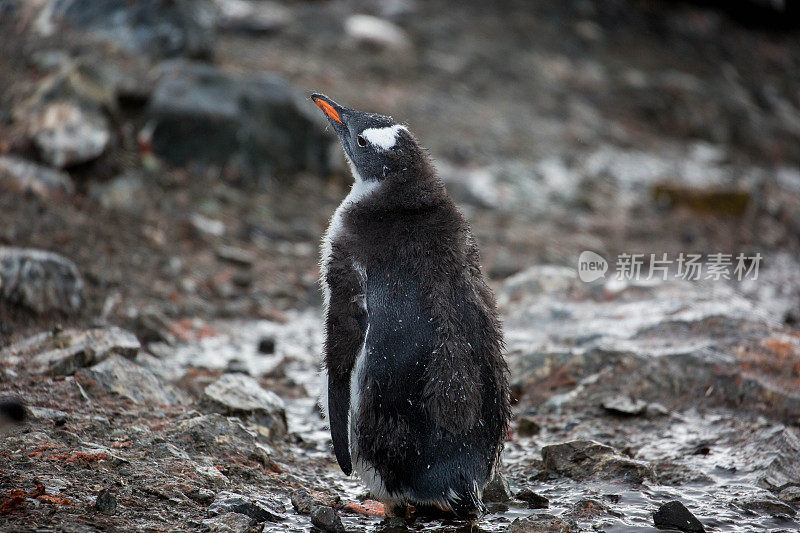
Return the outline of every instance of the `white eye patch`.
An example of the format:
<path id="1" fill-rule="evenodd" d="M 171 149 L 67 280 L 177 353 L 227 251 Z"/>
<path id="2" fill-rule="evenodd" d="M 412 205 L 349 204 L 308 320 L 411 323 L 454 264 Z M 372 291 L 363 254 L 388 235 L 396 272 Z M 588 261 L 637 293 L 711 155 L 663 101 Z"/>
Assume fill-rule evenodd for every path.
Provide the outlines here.
<path id="1" fill-rule="evenodd" d="M 394 125 L 389 127 L 377 128 L 369 128 L 362 131 L 361 134 L 366 140 L 375 146 L 384 150 L 387 150 L 391 148 L 395 145 L 398 133 L 401 129 L 406 130 L 406 127 L 402 125 Z"/>

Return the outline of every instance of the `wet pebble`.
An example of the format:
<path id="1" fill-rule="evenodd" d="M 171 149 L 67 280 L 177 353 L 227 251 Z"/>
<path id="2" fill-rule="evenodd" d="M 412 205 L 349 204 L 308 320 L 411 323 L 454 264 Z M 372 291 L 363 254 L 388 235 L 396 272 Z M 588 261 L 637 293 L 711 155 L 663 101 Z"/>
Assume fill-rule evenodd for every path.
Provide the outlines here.
<path id="1" fill-rule="evenodd" d="M 202 521 L 202 530 L 217 533 L 248 533 L 257 522 L 253 518 L 239 513 L 229 512 Z"/>
<path id="2" fill-rule="evenodd" d="M 255 256 L 250 252 L 242 248 L 231 246 L 221 246 L 216 249 L 217 258 L 223 261 L 242 267 L 251 267 L 255 261 Z"/>
<path id="3" fill-rule="evenodd" d="M 484 503 L 505 503 L 509 502 L 513 499 L 508 481 L 504 475 L 498 472 L 492 480 L 486 486 L 484 490 L 483 499 Z"/>
<path id="4" fill-rule="evenodd" d="M 541 431 L 541 427 L 539 423 L 535 421 L 532 417 L 523 415 L 524 416 L 520 416 L 518 423 L 518 434 L 523 437 L 528 437 L 533 436 L 537 434 Z"/>
<path id="5" fill-rule="evenodd" d="M 116 514 L 117 502 L 116 497 L 113 492 L 108 489 L 104 489 L 97 496 L 94 506 L 97 511 L 103 514 L 110 515 Z"/>
<path id="6" fill-rule="evenodd" d="M 262 498 L 255 498 L 232 492 L 224 491 L 216 495 L 215 500 L 208 506 L 207 513 L 211 516 L 216 516 L 231 512 L 248 516 L 258 522 L 263 522 L 268 521 L 275 522 L 284 520 L 283 514 L 284 510 L 281 505 Z"/>
<path id="7" fill-rule="evenodd" d="M 653 516 L 655 527 L 662 529 L 676 529 L 688 533 L 704 533 L 705 529 L 699 521 L 681 502 L 676 500 L 663 504 Z"/>
<path id="8" fill-rule="evenodd" d="M 608 412 L 614 415 L 621 416 L 635 416 L 642 415 L 645 411 L 647 407 L 647 403 L 640 400 L 634 400 L 626 396 L 617 396 L 613 397 L 607 398 L 601 402 L 601 406 Z"/>
<path id="9" fill-rule="evenodd" d="M 760 514 L 765 514 L 778 517 L 783 516 L 793 517 L 796 513 L 795 509 L 786 503 L 770 498 L 761 498 L 756 497 L 743 501 L 739 501 L 735 500 L 732 504 L 748 512 Z"/>
<path id="10" fill-rule="evenodd" d="M 578 528 L 574 522 L 568 521 L 556 516 L 547 514 L 537 514 L 524 518 L 517 518 L 510 524 L 506 530 L 507 533 L 570 533 L 577 532 Z"/>
<path id="11" fill-rule="evenodd" d="M 274 354 L 276 345 L 276 340 L 274 336 L 265 336 L 260 339 L 258 345 L 258 352 L 265 355 Z"/>
<path id="12" fill-rule="evenodd" d="M 199 503 L 204 504 L 208 504 L 212 502 L 216 497 L 215 493 L 211 490 L 203 487 L 193 487 L 185 493 L 191 499 Z"/>
<path id="13" fill-rule="evenodd" d="M 298 514 L 306 515 L 310 514 L 313 507 L 317 503 L 306 489 L 300 488 L 291 493 L 291 502 L 293 507 Z"/>
<path id="14" fill-rule="evenodd" d="M 319 505 L 315 505 L 311 510 L 311 521 L 313 525 L 327 532 L 334 533 L 344 533 L 345 529 L 341 519 L 337 511 L 331 507 Z"/>
<path id="15" fill-rule="evenodd" d="M 539 494 L 528 488 L 524 488 L 516 493 L 516 498 L 526 503 L 528 508 L 533 509 L 541 509 L 549 507 L 549 499 Z"/>

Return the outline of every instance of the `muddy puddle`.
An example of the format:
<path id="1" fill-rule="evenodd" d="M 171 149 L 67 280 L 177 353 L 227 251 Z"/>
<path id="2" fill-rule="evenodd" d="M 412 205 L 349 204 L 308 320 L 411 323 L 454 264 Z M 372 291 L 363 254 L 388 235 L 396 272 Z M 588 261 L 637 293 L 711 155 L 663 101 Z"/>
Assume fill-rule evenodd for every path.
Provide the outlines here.
<path id="1" fill-rule="evenodd" d="M 504 531 L 515 519 L 536 515 L 556 515 L 574 526 L 576 531 L 632 532 L 658 531 L 653 524 L 653 513 L 665 502 L 679 500 L 711 531 L 792 531 L 800 529 L 796 516 L 797 502 L 769 483 L 768 476 L 785 474 L 786 441 L 794 430 L 754 413 L 718 407 L 705 408 L 702 404 L 666 408 L 661 406 L 649 414 L 614 413 L 599 407 L 594 398 L 623 390 L 626 376 L 606 374 L 601 371 L 565 388 L 557 399 L 534 407 L 522 400 L 516 410 L 517 417 L 533 418 L 541 429 L 533 436 L 522 437 L 517 431 L 506 446 L 502 468 L 511 488 L 508 501 L 489 503 L 491 511 L 473 531 Z M 290 435 L 280 446 L 281 460 L 303 486 L 339 496 L 343 502 L 362 501 L 369 495 L 356 479 L 344 477 L 332 458 L 329 435 L 315 405 L 320 382 L 316 371 L 321 342 L 320 317 L 316 311 L 290 313 L 287 323 L 232 321 L 212 324 L 219 334 L 178 349 L 172 357 L 161 360 L 163 373 L 175 379 L 181 371 L 196 366 L 217 369 L 243 368 L 255 375 L 279 375 L 292 389 L 291 397 L 284 398 Z M 569 471 L 554 471 L 542 462 L 542 447 L 579 440 L 591 440 L 614 447 L 615 457 L 642 465 L 645 480 L 631 483 L 626 474 L 600 473 L 590 465 L 574 464 Z M 402 527 L 344 511 L 341 516 L 348 531 L 461 531 L 462 525 L 455 522 L 415 519 Z M 309 531 L 309 517 L 288 513 L 286 522 L 265 525 L 264 531 Z M 515 495 L 527 488 L 550 501 L 546 509 L 531 509 Z M 275 338 L 275 353 L 266 355 L 258 352 L 259 338 Z M 659 321 L 647 319 L 648 328 Z M 697 317 L 706 316 L 695 307 Z"/>

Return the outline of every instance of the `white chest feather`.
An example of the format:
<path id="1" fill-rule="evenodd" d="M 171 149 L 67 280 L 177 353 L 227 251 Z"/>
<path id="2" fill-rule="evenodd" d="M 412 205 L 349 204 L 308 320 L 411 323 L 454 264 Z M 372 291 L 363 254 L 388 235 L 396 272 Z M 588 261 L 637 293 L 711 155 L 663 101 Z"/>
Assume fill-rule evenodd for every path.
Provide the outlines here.
<path id="1" fill-rule="evenodd" d="M 351 162 L 351 169 L 355 180 L 349 193 L 335 211 L 322 241 L 320 257 L 320 282 L 323 292 L 323 317 L 326 321 L 330 303 L 331 291 L 327 281 L 327 274 L 334 244 L 341 236 L 345 230 L 344 225 L 344 214 L 348 208 L 365 198 L 377 189 L 380 183 L 373 181 L 364 181 L 356 171 Z M 322 384 L 320 398 L 320 404 L 326 421 L 329 420 L 328 410 L 327 373 L 323 362 L 321 369 Z"/>

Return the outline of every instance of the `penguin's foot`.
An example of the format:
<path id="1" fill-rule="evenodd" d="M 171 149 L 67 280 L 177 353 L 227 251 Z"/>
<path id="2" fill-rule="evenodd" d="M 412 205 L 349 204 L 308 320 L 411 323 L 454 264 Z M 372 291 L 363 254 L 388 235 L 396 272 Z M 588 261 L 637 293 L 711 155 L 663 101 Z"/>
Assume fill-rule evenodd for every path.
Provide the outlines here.
<path id="1" fill-rule="evenodd" d="M 366 500 L 362 503 L 356 502 L 350 502 L 345 504 L 344 508 L 350 511 L 367 516 L 383 517 L 387 516 L 385 504 L 372 500 Z"/>

